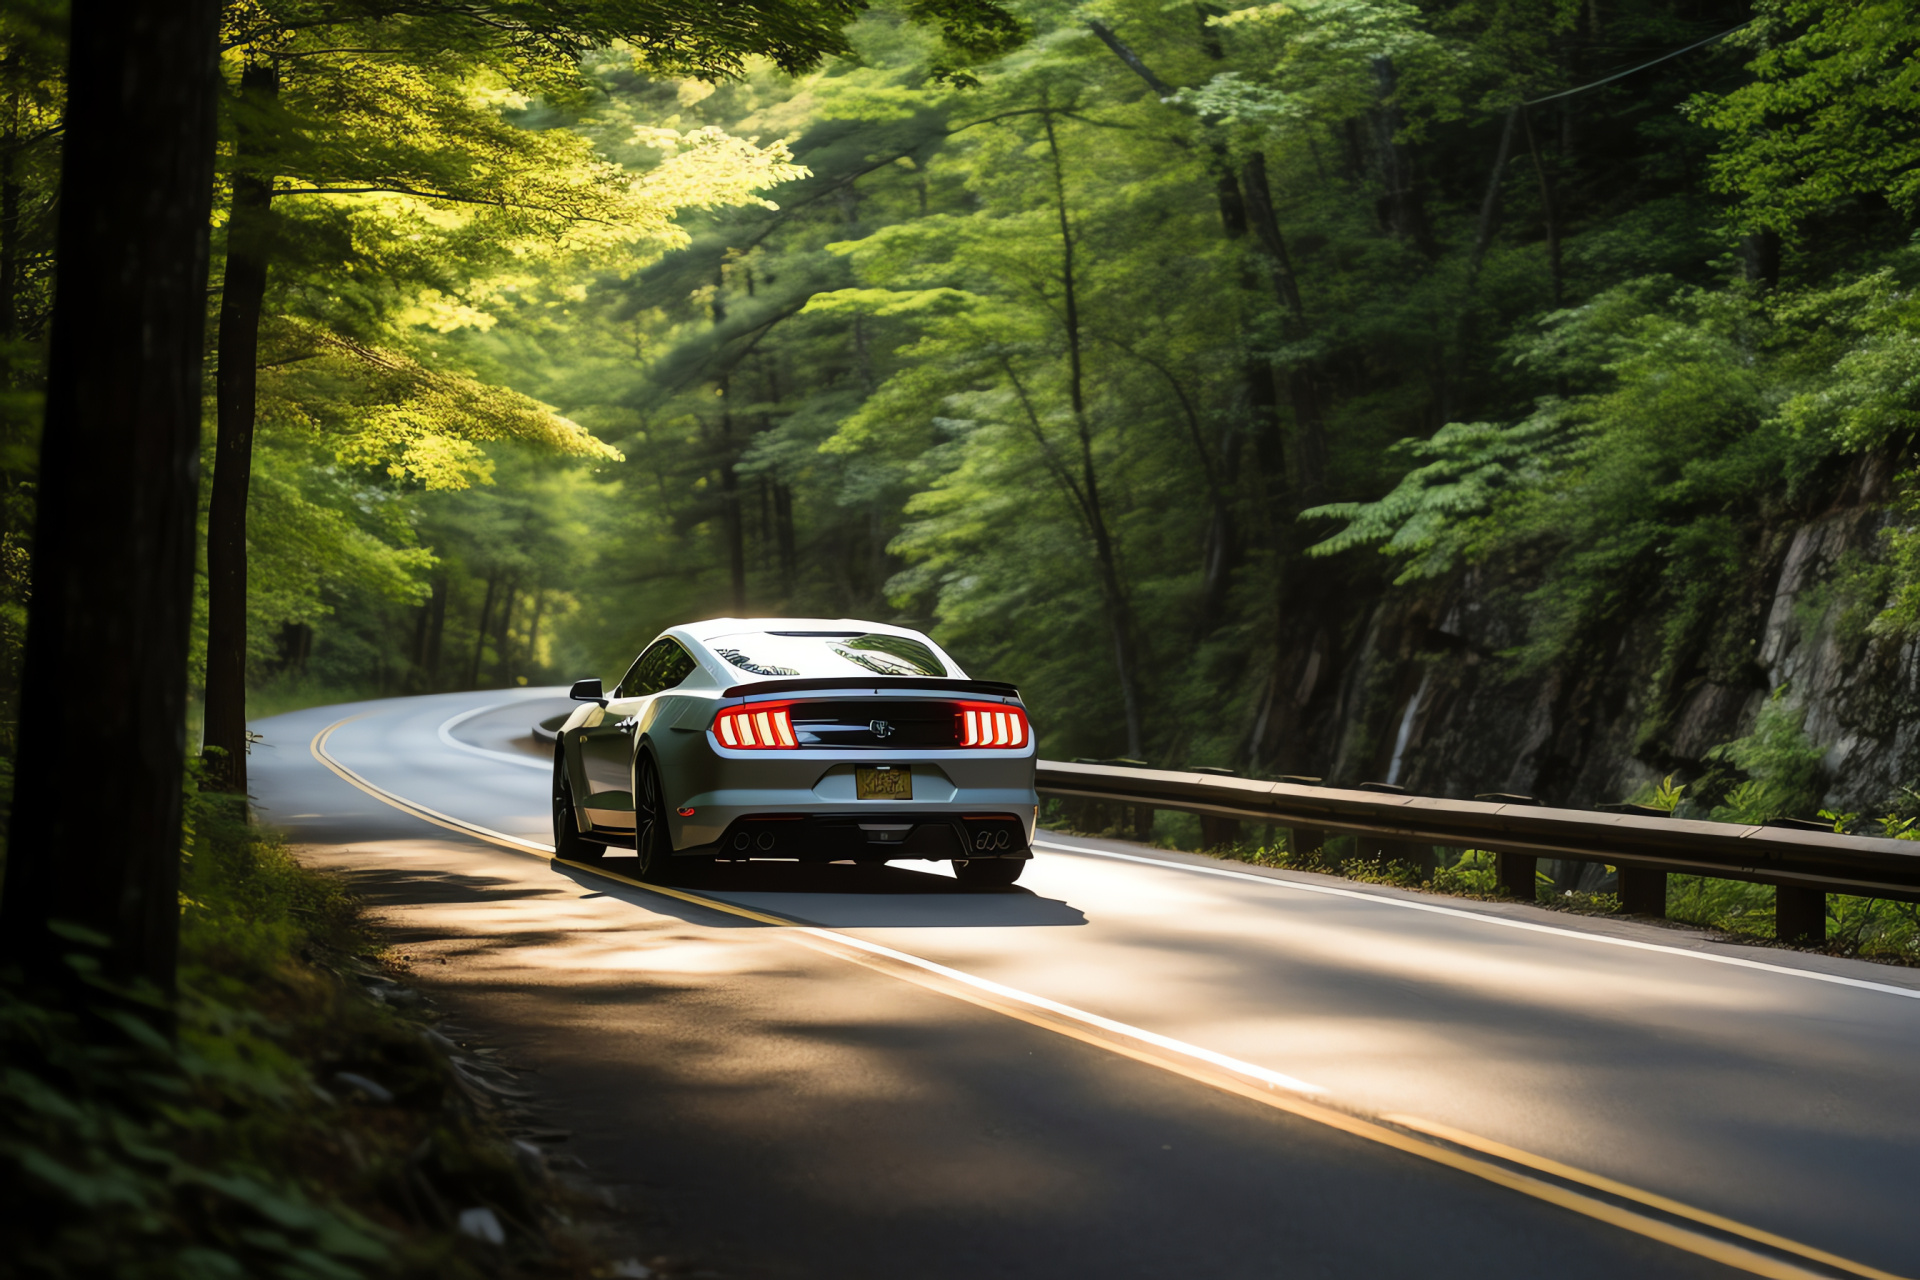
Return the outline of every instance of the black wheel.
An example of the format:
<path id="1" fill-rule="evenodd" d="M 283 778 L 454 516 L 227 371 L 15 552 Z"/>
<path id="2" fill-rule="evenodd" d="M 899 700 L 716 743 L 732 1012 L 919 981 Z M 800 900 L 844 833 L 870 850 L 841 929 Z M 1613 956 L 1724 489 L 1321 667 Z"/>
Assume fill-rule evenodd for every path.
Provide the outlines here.
<path id="1" fill-rule="evenodd" d="M 952 863 L 957 880 L 963 884 L 974 886 L 1007 886 L 1016 883 L 1026 864 L 1026 859 L 955 859 Z"/>
<path id="2" fill-rule="evenodd" d="M 584 839 L 579 830 L 570 783 L 565 766 L 563 750 L 556 748 L 552 793 L 552 809 L 555 858 L 573 861 L 596 861 L 604 855 L 605 847 Z"/>
<path id="3" fill-rule="evenodd" d="M 673 878 L 674 862 L 658 770 L 649 756 L 641 755 L 636 761 L 634 771 L 635 843 L 638 858 L 637 874 L 641 880 L 656 883 L 667 883 Z"/>

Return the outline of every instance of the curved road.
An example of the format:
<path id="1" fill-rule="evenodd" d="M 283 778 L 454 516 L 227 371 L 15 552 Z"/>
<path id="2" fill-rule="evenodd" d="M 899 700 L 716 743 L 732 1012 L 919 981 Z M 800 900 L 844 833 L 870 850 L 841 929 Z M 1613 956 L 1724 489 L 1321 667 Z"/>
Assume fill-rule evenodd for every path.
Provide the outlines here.
<path id="1" fill-rule="evenodd" d="M 1449 899 L 1094 840 L 1049 836 L 1015 889 L 963 890 L 939 864 L 740 867 L 672 894 L 548 859 L 546 754 L 527 726 L 567 704 L 555 689 L 451 694 L 313 709 L 261 721 L 252 769 L 259 805 L 310 862 L 343 870 L 377 904 L 425 983 L 540 1074 L 542 1093 L 596 1173 L 633 1188 L 642 1236 L 728 1276 L 912 1277 L 1920 1275 L 1920 1090 L 1920 972 L 1716 942 L 1693 931 Z"/>

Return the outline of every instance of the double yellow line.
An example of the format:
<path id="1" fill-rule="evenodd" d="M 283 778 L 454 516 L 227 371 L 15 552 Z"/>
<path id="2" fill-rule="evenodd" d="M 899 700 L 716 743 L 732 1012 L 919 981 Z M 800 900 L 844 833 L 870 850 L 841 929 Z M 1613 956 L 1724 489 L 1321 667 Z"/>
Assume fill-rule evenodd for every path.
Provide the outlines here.
<path id="1" fill-rule="evenodd" d="M 555 858 L 549 848 L 436 811 L 372 783 L 326 753 L 327 739 L 356 715 L 327 726 L 309 744 L 313 758 L 341 779 L 374 798 L 431 824 L 651 893 L 780 929 L 787 940 L 1324 1126 L 1462 1172 L 1556 1206 L 1755 1275 L 1790 1280 L 1846 1275 L 1878 1280 L 1905 1280 L 1900 1276 L 1607 1177 L 1437 1123 L 1406 1115 L 1366 1116 L 1310 1096 L 1311 1086 L 1280 1084 L 1260 1069 L 849 935 L 674 888 L 640 881 L 600 866 Z"/>

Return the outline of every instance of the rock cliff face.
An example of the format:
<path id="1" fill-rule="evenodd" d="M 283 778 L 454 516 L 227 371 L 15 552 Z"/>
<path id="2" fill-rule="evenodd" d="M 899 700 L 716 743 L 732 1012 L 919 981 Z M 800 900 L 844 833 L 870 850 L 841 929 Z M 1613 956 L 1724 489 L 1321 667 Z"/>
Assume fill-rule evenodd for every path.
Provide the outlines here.
<path id="1" fill-rule="evenodd" d="M 1871 637 L 1864 626 L 1882 604 L 1848 589 L 1881 556 L 1893 459 L 1880 455 L 1861 461 L 1834 503 L 1820 514 L 1758 534 L 1740 556 L 1745 577 L 1721 593 L 1720 605 L 1676 640 L 1675 621 L 1623 605 L 1605 633 L 1584 637 L 1579 656 L 1524 676 L 1507 654 L 1526 636 L 1525 567 L 1468 570 L 1445 582 L 1364 594 L 1328 612 L 1345 622 L 1287 637 L 1253 736 L 1265 772 L 1319 775 L 1334 783 L 1394 782 L 1415 793 L 1460 798 L 1500 791 L 1576 808 L 1619 800 L 1669 773 L 1692 779 L 1711 768 L 1707 753 L 1752 732 L 1758 714 L 1774 695 L 1804 716 L 1805 735 L 1821 749 L 1825 805 L 1842 811 L 1883 814 L 1920 774 L 1920 640 L 1891 642 Z"/>

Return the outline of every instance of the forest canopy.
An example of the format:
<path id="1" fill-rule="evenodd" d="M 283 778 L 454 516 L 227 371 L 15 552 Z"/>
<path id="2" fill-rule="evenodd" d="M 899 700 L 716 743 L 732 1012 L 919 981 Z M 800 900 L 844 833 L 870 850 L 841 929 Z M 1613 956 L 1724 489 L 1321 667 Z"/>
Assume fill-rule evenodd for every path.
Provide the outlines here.
<path id="1" fill-rule="evenodd" d="M 1914 353 L 1913 12 L 1901 4 L 1429 4 L 1366 0 L 1244 6 L 766 3 L 753 10 L 773 41 L 751 55 L 710 41 L 702 25 L 587 4 L 501 7 L 498 29 L 470 30 L 459 7 L 230 6 L 226 184 L 270 173 L 271 222 L 216 231 L 270 260 L 260 315 L 246 663 L 257 711 L 320 697 L 560 680 L 619 669 L 663 624 L 718 612 L 870 617 L 927 627 L 974 672 L 1027 687 L 1052 752 L 1273 770 L 1313 765 L 1288 755 L 1282 716 L 1330 713 L 1304 655 L 1353 647 L 1371 602 L 1480 574 L 1518 620 L 1497 658 L 1517 675 L 1565 665 L 1626 616 L 1657 619 L 1673 670 L 1694 667 L 1768 530 L 1829 500 L 1858 459 L 1908 447 Z M 61 90 L 31 26 L 9 19 L 6 237 L 0 253 L 15 438 L 25 434 L 45 284 L 50 137 Z M 1896 527 L 1883 542 L 1861 625 L 1896 636 L 1920 620 L 1920 544 Z M 1917 501 L 1906 478 L 1884 496 L 1892 511 Z"/>

